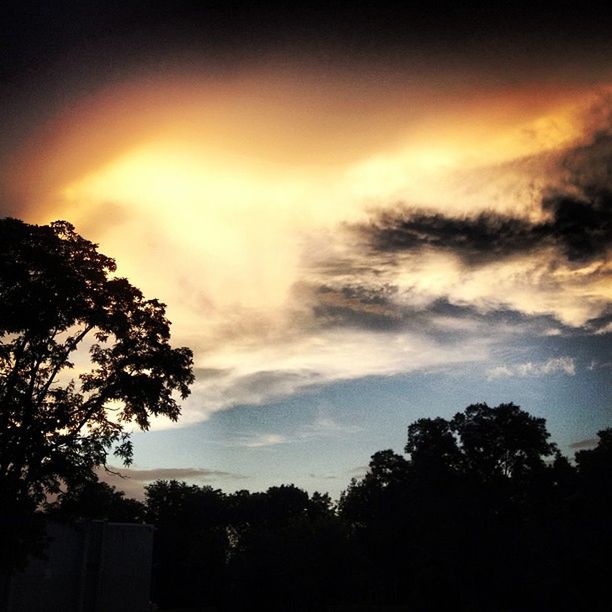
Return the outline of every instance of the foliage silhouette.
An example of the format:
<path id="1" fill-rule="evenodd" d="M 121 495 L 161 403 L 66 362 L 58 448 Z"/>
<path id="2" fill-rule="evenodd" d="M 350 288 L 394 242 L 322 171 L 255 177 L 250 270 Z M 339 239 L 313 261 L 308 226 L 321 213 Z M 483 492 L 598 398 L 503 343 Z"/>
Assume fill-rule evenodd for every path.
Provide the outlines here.
<path id="1" fill-rule="evenodd" d="M 59 493 L 63 484 L 72 487 L 91 479 L 95 466 L 105 465 L 110 451 L 128 464 L 132 457 L 132 446 L 125 425 L 131 422 L 142 429 L 148 429 L 151 415 L 165 415 L 176 421 L 180 411 L 175 392 L 185 399 L 193 379 L 191 350 L 169 346 L 169 324 L 162 302 L 147 299 L 125 279 L 114 276 L 116 262 L 97 251 L 97 246 L 78 235 L 69 223 L 58 221 L 45 226 L 30 225 L 15 219 L 1 219 L 0 224 L 0 507 L 6 524 L 29 513 L 49 495 Z M 70 377 L 77 353 L 80 373 Z M 80 365 L 86 354 L 88 366 Z"/>
<path id="2" fill-rule="evenodd" d="M 157 481 L 146 487 L 146 519 L 157 527 L 154 549 L 153 596 L 158 603 L 172 607 L 183 607 L 194 606 L 201 601 L 218 601 L 223 588 L 223 571 L 229 543 L 226 526 L 229 522 L 226 497 L 221 491 L 206 486 L 200 487 L 173 480 L 169 481 Z"/>
<path id="3" fill-rule="evenodd" d="M 46 511 L 49 516 L 58 519 L 76 520 L 81 519 L 106 520 L 111 522 L 134 523 L 145 522 L 145 505 L 141 502 L 130 498 L 126 498 L 123 492 L 97 478 L 85 481 L 59 494 L 57 500 L 46 504 Z"/>
<path id="4" fill-rule="evenodd" d="M 462 466 L 462 457 L 455 438 L 452 423 L 438 417 L 433 419 L 423 418 L 408 426 L 407 444 L 404 451 L 410 455 L 412 465 L 419 469 L 434 471 L 445 471 L 460 470 Z"/>
<path id="5" fill-rule="evenodd" d="M 576 467 L 551 444 L 545 423 L 510 403 L 494 407 L 476 403 L 451 419 L 421 419 L 408 427 L 407 456 L 386 449 L 373 454 L 366 476 L 351 482 L 335 507 L 327 495 L 309 494 L 293 485 L 283 485 L 260 492 L 239 491 L 233 494 L 173 481 L 159 481 L 147 487 L 147 519 L 157 526 L 154 575 L 155 599 L 165 610 L 181 605 L 193 611 L 210 606 L 225 610 L 403 609 L 408 610 L 544 610 L 607 609 L 607 562 L 612 543 L 612 461 L 610 457 L 612 430 L 601 432 L 598 447 L 577 454 Z"/>
<path id="6" fill-rule="evenodd" d="M 595 575 L 605 584 L 601 568 L 606 566 L 602 542 L 610 545 L 610 524 L 596 508 L 604 508 L 610 496 L 612 465 L 606 450 L 607 438 L 605 432 L 598 449 L 577 454 L 578 472 L 549 441 L 544 421 L 533 417 L 511 403 L 493 408 L 477 403 L 451 419 L 421 419 L 408 427 L 407 461 L 390 451 L 375 453 L 365 478 L 353 482 L 340 498 L 339 515 L 352 527 L 352 539 L 361 553 L 352 603 L 410 605 L 417 609 L 581 609 L 587 600 L 595 610 L 605 601 Z M 572 576 L 581 576 L 577 582 L 566 581 L 573 563 L 583 557 L 580 539 L 589 540 L 592 557 L 587 564 L 589 571 L 571 570 Z"/>
<path id="7" fill-rule="evenodd" d="M 511 403 L 498 405 L 495 409 L 483 404 L 469 405 L 464 412 L 456 414 L 451 423 L 451 428 L 457 435 L 460 441 L 462 459 L 467 470 L 478 473 L 480 477 L 487 479 L 499 477 L 516 477 L 544 467 L 544 458 L 552 455 L 556 449 L 555 445 L 548 442 L 549 434 L 546 430 L 545 420 L 536 418 L 523 411 L 516 405 Z"/>
<path id="8" fill-rule="evenodd" d="M 157 481 L 146 488 L 147 519 L 157 527 L 154 555 L 154 597 L 163 608 L 181 606 L 195 609 L 204 604 L 239 610 L 260 607 L 267 609 L 313 609 L 332 598 L 338 586 L 335 582 L 337 568 L 344 566 L 345 534 L 328 495 L 315 492 L 312 496 L 292 485 L 273 486 L 265 492 L 251 493 L 245 490 L 227 495 L 210 487 L 200 487 L 177 481 Z"/>

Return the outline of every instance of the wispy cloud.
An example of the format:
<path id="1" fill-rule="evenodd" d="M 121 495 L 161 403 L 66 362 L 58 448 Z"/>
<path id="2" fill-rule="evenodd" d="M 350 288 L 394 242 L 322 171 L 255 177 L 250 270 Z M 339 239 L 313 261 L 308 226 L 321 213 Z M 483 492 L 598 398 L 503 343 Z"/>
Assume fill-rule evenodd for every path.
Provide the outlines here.
<path id="1" fill-rule="evenodd" d="M 604 326 L 597 330 L 595 333 L 599 335 L 610 333 L 612 333 L 612 321 L 610 321 Z"/>
<path id="2" fill-rule="evenodd" d="M 253 449 L 266 448 L 281 444 L 285 444 L 289 441 L 285 436 L 274 433 L 254 433 L 227 440 L 227 444 L 231 446 L 236 446 Z"/>
<path id="3" fill-rule="evenodd" d="M 183 479 L 196 480 L 204 480 L 218 478 L 245 478 L 242 475 L 224 471 L 206 469 L 202 468 L 160 468 L 146 469 L 124 468 L 110 468 L 121 477 L 143 482 L 151 482 L 157 480 L 179 480 Z M 109 473 L 103 471 L 100 473 Z"/>
<path id="4" fill-rule="evenodd" d="M 552 358 L 542 362 L 530 362 L 508 365 L 502 365 L 492 368 L 487 371 L 487 380 L 493 380 L 502 378 L 519 377 L 539 377 L 559 373 L 563 373 L 569 376 L 575 375 L 576 370 L 574 358 L 566 357 Z"/>
<path id="5" fill-rule="evenodd" d="M 356 425 L 344 423 L 340 423 L 331 417 L 320 414 L 311 425 L 305 426 L 298 435 L 302 438 L 314 436 L 316 437 L 325 436 L 333 436 L 356 433 L 362 430 L 362 428 Z"/>
<path id="6" fill-rule="evenodd" d="M 612 369 L 612 361 L 600 362 L 602 361 L 592 360 L 588 366 L 587 367 L 588 370 L 591 371 L 602 369 Z"/>
<path id="7" fill-rule="evenodd" d="M 491 340 L 486 338 L 462 338 L 449 334 L 446 342 L 429 336 L 425 332 L 401 329 L 386 333 L 371 334 L 368 330 L 344 329 L 318 330 L 307 328 L 302 336 L 261 344 L 257 342 L 244 346 L 228 343 L 209 359 L 218 365 L 197 380 L 192 390 L 192 394 L 184 404 L 183 416 L 176 426 L 162 419 L 153 420 L 153 428 L 179 427 L 207 419 L 213 412 L 241 404 L 258 405 L 339 380 L 349 380 L 372 375 L 387 376 L 445 365 L 481 361 L 488 357 Z M 303 436 L 311 435 L 333 425 L 324 422 L 312 425 L 303 432 Z M 368 355 L 363 359 L 357 359 L 356 355 Z M 267 368 L 261 371 L 262 363 Z"/>
<path id="8" fill-rule="evenodd" d="M 327 415 L 320 413 L 312 422 L 292 429 L 285 433 L 261 432 L 255 432 L 233 436 L 221 442 L 225 446 L 255 449 L 265 449 L 279 445 L 302 443 L 333 437 L 342 437 L 354 434 L 362 430 L 359 426 L 345 423 L 341 423 Z"/>

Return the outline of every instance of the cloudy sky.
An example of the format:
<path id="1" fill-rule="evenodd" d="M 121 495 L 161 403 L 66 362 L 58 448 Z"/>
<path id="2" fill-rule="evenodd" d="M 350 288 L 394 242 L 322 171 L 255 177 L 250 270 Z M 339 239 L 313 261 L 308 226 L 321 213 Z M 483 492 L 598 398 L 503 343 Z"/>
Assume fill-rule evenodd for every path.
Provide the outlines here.
<path id="1" fill-rule="evenodd" d="M 398 13 L 379 2 L 354 10 L 343 3 L 257 9 L 249 2 L 82 2 L 40 6 L 9 2 L 2 10 L 0 213 L 39 223 L 64 218 L 118 262 L 119 270 L 148 295 L 167 302 L 175 343 L 193 348 L 197 379 L 178 426 L 159 420 L 150 432 L 135 434 L 136 467 L 120 485 L 131 493 L 153 478 L 178 478 L 228 489 L 260 489 L 285 482 L 338 494 L 353 476 L 361 476 L 372 452 L 385 448 L 403 449 L 407 424 L 423 416 L 450 416 L 471 403 L 512 401 L 546 420 L 554 439 L 568 454 L 611 424 L 612 324 L 612 40 L 603 17 L 571 7 L 550 12 L 516 5 L 503 15 L 483 5 L 458 8 L 430 2 Z"/>

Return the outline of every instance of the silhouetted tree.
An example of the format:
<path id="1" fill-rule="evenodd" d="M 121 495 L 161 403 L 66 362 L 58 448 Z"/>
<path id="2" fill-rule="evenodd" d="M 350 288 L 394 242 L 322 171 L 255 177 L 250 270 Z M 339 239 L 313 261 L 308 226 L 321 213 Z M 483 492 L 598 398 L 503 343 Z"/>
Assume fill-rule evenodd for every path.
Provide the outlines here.
<path id="1" fill-rule="evenodd" d="M 612 427 L 598 432 L 598 445 L 594 448 L 577 452 L 575 456 L 577 467 L 577 485 L 569 499 L 571 512 L 565 524 L 566 544 L 572 556 L 566 560 L 566 566 L 571 564 L 572 578 L 578 584 L 581 598 L 575 597 L 585 609 L 603 610 L 609 607 L 610 601 L 609 591 L 610 555 L 612 548 Z"/>
<path id="2" fill-rule="evenodd" d="M 46 504 L 46 511 L 49 516 L 56 518 L 73 520 L 82 518 L 117 522 L 138 523 L 143 522 L 145 518 L 145 505 L 137 500 L 125 497 L 125 493 L 102 481 L 97 478 L 80 483 L 69 489 L 60 493 L 56 501 Z"/>
<path id="3" fill-rule="evenodd" d="M 169 326 L 164 305 L 156 300 L 148 300 L 125 279 L 114 277 L 115 262 L 97 251 L 96 245 L 79 236 L 70 224 L 60 221 L 44 226 L 30 225 L 14 219 L 2 219 L 0 223 L 0 509 L 9 523 L 41 503 L 49 493 L 58 493 L 65 482 L 69 487 L 89 479 L 95 466 L 105 465 L 111 448 L 127 465 L 132 457 L 132 446 L 124 425 L 132 422 L 142 429 L 148 429 L 150 415 L 164 415 L 176 421 L 180 411 L 174 392 L 186 398 L 192 378 L 192 352 L 186 348 L 172 348 L 169 343 Z M 88 356 L 89 368 L 79 365 L 79 375 L 70 376 L 77 350 L 80 364 Z"/>
<path id="4" fill-rule="evenodd" d="M 440 472 L 438 471 L 459 470 L 463 467 L 462 456 L 457 444 L 452 425 L 449 421 L 439 417 L 434 419 L 424 418 L 420 419 L 408 426 L 407 444 L 404 451 L 409 454 L 411 464 L 419 469 Z"/>
<path id="5" fill-rule="evenodd" d="M 598 489 L 603 490 L 608 490 L 612 489 L 612 427 L 598 432 L 598 443 L 596 448 L 578 451 L 575 456 L 580 475 Z"/>
<path id="6" fill-rule="evenodd" d="M 550 434 L 546 431 L 545 419 L 533 417 L 512 403 L 502 404 L 493 408 L 483 403 L 468 406 L 463 413 L 457 413 L 451 422 L 451 428 L 459 436 L 462 458 L 466 470 L 478 473 L 482 478 L 509 477 L 517 477 L 531 471 L 541 469 L 544 465 L 544 458 L 552 455 L 557 447 L 548 441 Z"/>
<path id="7" fill-rule="evenodd" d="M 321 519 L 322 520 L 326 520 L 335 515 L 335 510 L 333 501 L 328 493 L 322 493 L 315 491 L 311 496 L 308 502 L 307 511 L 308 517 L 313 520 Z"/>
<path id="8" fill-rule="evenodd" d="M 303 490 L 293 485 L 270 487 L 265 493 L 252 493 L 241 491 L 231 496 L 234 542 L 228 566 L 230 585 L 227 604 L 233 609 L 300 610 L 320 609 L 326 602 L 334 601 L 338 598 L 340 568 L 345 567 L 347 555 L 346 534 L 340 521 L 333 511 L 329 497 L 315 492 L 311 497 Z"/>
<path id="9" fill-rule="evenodd" d="M 551 496 L 556 480 L 571 480 L 571 474 L 565 474 L 559 457 L 554 471 L 544 460 L 556 450 L 549 442 L 544 420 L 533 417 L 511 403 L 492 408 L 484 404 L 475 404 L 449 420 L 441 418 L 420 419 L 408 427 L 407 460 L 391 451 L 382 451 L 373 455 L 368 472 L 361 481 L 353 481 L 340 499 L 341 516 L 353 526 L 354 559 L 361 559 L 360 566 L 353 570 L 360 576 L 357 586 L 359 599 L 376 604 L 399 604 L 409 602 L 417 609 L 491 609 L 496 606 L 511 607 L 516 604 L 521 572 L 536 571 L 531 561 L 547 499 L 538 496 L 538 490 Z"/>
<path id="10" fill-rule="evenodd" d="M 612 491 L 611 430 L 601 431 L 598 447 L 577 453 L 576 467 L 550 443 L 544 420 L 532 417 L 512 403 L 494 407 L 476 403 L 451 419 L 420 419 L 408 427 L 407 457 L 386 449 L 373 455 L 364 478 L 352 481 L 335 508 L 328 495 L 309 494 L 294 485 L 282 485 L 260 492 L 240 491 L 226 495 L 216 489 L 160 480 L 147 488 L 147 520 L 156 525 L 154 584 L 156 600 L 163 608 L 216 606 L 221 609 L 313 610 L 345 606 L 426 610 L 607 610 L 607 576 L 612 539 Z"/>
<path id="11" fill-rule="evenodd" d="M 154 482 L 145 488 L 147 521 L 157 526 L 154 546 L 153 595 L 156 602 L 167 607 L 198 606 L 203 602 L 218 603 L 225 587 L 224 570 L 229 545 L 227 527 L 229 520 L 226 497 L 221 491 L 208 486 L 198 486 L 172 480 Z"/>
<path id="12" fill-rule="evenodd" d="M 368 471 L 362 480 L 353 479 L 349 485 L 348 489 L 342 493 L 339 502 L 340 511 L 344 518 L 355 524 L 365 524 L 381 514 L 391 512 L 399 500 L 395 499 L 402 491 L 406 483 L 408 464 L 405 458 L 388 449 L 376 452 L 371 458 Z"/>

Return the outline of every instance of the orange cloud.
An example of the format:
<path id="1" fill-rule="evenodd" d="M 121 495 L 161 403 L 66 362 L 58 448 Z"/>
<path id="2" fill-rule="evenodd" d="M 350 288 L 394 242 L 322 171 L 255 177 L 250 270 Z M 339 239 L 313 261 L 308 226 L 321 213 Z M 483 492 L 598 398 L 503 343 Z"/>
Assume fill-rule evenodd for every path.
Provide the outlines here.
<path id="1" fill-rule="evenodd" d="M 58 202 L 58 192 L 81 177 L 97 171 L 134 149 L 170 142 L 207 148 L 213 155 L 229 155 L 294 169 L 308 176 L 314 171 L 323 174 L 362 164 L 363 172 L 375 182 L 403 168 L 393 169 L 393 163 L 403 158 L 418 169 L 440 163 L 483 159 L 513 156 L 556 145 L 573 134 L 563 109 L 586 97 L 584 89 L 537 85 L 501 89 L 447 86 L 432 79 L 415 82 L 397 73 L 366 70 L 358 76 L 348 69 L 337 68 L 321 74 L 304 66 L 270 66 L 221 77 L 198 72 L 167 74 L 117 84 L 74 101 L 62 114 L 32 134 L 4 169 L 5 180 L 20 200 L 28 205 L 27 218 L 37 221 L 52 215 Z"/>
<path id="2" fill-rule="evenodd" d="M 599 312 L 611 297 L 601 275 L 563 265 L 550 272 L 546 257 L 521 257 L 477 269 L 465 269 L 452 254 L 432 252 L 404 258 L 396 268 L 373 269 L 371 260 L 341 231 L 344 224 L 366 219 L 373 210 L 402 201 L 460 215 L 490 208 L 525 216 L 533 214 L 522 197 L 542 168 L 542 159 L 576 139 L 581 131 L 575 108 L 588 103 L 590 92 L 550 85 L 501 89 L 467 86 L 442 87 L 433 77 L 427 82 L 405 81 L 390 73 L 316 73 L 300 67 L 271 68 L 221 78 L 185 73 L 114 86 L 77 103 L 28 141 L 7 171 L 14 192 L 30 205 L 23 215 L 36 223 L 64 217 L 118 260 L 119 270 L 147 293 L 167 301 L 177 341 L 195 347 L 197 365 L 220 375 L 200 378 L 186 407 L 184 422 L 204 419 L 209 412 L 241 402 L 259 402 L 333 380 L 388 374 L 488 358 L 492 330 L 455 345 L 427 337 L 427 330 L 396 329 L 390 332 L 327 328 L 314 319 L 317 295 L 299 287 L 315 287 L 328 277 L 321 270 L 333 260 L 348 265 L 332 279 L 334 283 L 391 284 L 399 290 L 389 303 L 363 302 L 357 304 L 339 291 L 326 297 L 328 308 L 353 309 L 360 316 L 381 316 L 400 308 L 423 308 L 440 299 L 486 311 L 508 306 L 526 314 L 553 315 L 565 323 L 579 325 Z M 440 319 L 446 330 L 470 328 Z M 508 184 L 525 186 L 517 197 Z M 528 156 L 536 160 L 532 165 L 516 162 Z"/>

